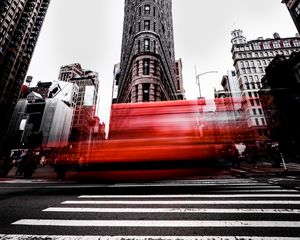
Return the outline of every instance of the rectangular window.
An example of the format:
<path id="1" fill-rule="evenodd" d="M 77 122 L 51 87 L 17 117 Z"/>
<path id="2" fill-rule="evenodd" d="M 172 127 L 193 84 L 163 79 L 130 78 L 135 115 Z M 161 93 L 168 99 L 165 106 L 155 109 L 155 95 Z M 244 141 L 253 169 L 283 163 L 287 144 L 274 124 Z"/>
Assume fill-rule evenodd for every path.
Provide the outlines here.
<path id="1" fill-rule="evenodd" d="M 146 51 L 150 51 L 150 40 L 149 39 L 145 39 L 144 42 L 144 50 Z"/>
<path id="2" fill-rule="evenodd" d="M 143 62 L 143 74 L 145 75 L 149 75 L 149 71 L 150 67 L 149 65 L 150 61 L 149 59 L 144 59 Z"/>
<path id="3" fill-rule="evenodd" d="M 295 7 L 295 11 L 294 9 L 296 15 L 299 16 L 300 14 L 300 3 L 297 3 L 299 4 Z"/>
<path id="4" fill-rule="evenodd" d="M 264 49 L 270 49 L 270 45 L 269 42 L 264 42 L 263 45 Z"/>
<path id="5" fill-rule="evenodd" d="M 145 5 L 144 8 L 144 14 L 150 14 L 150 5 Z"/>
<path id="6" fill-rule="evenodd" d="M 143 98 L 143 102 L 149 102 L 150 98 L 149 100 L 149 92 L 150 84 L 142 84 Z"/>
<path id="7" fill-rule="evenodd" d="M 259 122 L 257 118 L 255 118 L 256 125 L 259 126 Z"/>
<path id="8" fill-rule="evenodd" d="M 136 76 L 139 76 L 139 61 L 136 61 Z"/>
<path id="9" fill-rule="evenodd" d="M 283 46 L 286 47 L 290 47 L 291 46 L 289 41 L 287 40 L 286 39 L 283 43 Z"/>
<path id="10" fill-rule="evenodd" d="M 135 102 L 138 102 L 138 85 L 135 85 Z"/>
<path id="11" fill-rule="evenodd" d="M 144 30 L 150 30 L 150 20 L 145 20 L 144 23 Z"/>

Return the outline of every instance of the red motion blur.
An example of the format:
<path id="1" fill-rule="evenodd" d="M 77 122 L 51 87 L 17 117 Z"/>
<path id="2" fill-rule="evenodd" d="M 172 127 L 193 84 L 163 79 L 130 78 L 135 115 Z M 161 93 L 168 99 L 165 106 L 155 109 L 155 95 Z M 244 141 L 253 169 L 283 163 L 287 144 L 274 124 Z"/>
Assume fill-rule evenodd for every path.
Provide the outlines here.
<path id="1" fill-rule="evenodd" d="M 89 155 L 88 162 L 93 163 L 126 162 L 139 162 L 179 160 L 200 160 L 215 158 L 219 148 L 225 144 L 233 142 L 237 136 L 237 129 L 242 130 L 241 123 L 232 118 L 233 108 L 218 108 L 217 111 L 204 112 L 203 108 L 208 106 L 203 98 L 198 100 L 171 101 L 129 104 L 112 104 L 110 127 L 109 140 L 94 144 Z M 231 98 L 230 100 L 231 106 L 234 104 Z"/>

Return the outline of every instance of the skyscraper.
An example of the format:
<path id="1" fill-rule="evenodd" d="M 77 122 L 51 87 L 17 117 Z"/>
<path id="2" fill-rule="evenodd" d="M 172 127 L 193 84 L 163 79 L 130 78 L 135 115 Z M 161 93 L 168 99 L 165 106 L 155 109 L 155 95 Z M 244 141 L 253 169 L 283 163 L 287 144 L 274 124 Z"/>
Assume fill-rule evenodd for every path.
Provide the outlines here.
<path id="1" fill-rule="evenodd" d="M 19 97 L 20 91 L 26 75 L 35 46 L 47 11 L 50 0 L 1 0 L 0 3 L 0 116 L 0 153 L 5 137 L 6 139 L 6 131 L 15 106 Z"/>
<path id="2" fill-rule="evenodd" d="M 294 22 L 299 33 L 300 33 L 300 0 L 282 0 L 282 3 L 286 4 L 287 8 L 289 11 Z"/>
<path id="3" fill-rule="evenodd" d="M 96 113 L 96 109 L 98 101 L 98 94 L 99 82 L 98 73 L 90 70 L 83 69 L 79 63 L 61 66 L 58 79 L 61 81 L 70 82 L 78 85 L 79 89 L 75 110 L 72 125 L 72 134 L 71 139 L 72 141 L 79 140 L 86 140 L 89 136 L 90 132 L 91 124 L 94 120 Z"/>
<path id="4" fill-rule="evenodd" d="M 148 102 L 183 99 L 183 89 L 180 76 L 181 66 L 176 69 L 173 33 L 172 10 L 172 0 L 125 0 L 124 17 L 123 34 L 120 67 L 120 74 L 117 82 L 118 88 L 118 96 L 116 102 L 121 103 Z"/>

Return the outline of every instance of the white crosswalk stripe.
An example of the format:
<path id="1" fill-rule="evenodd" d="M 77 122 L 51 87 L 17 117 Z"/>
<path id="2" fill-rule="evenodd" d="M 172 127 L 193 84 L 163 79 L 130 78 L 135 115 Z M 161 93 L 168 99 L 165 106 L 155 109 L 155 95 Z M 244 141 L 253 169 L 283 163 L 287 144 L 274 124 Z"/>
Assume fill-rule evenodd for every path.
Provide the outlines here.
<path id="1" fill-rule="evenodd" d="M 0 235 L 0 239 L 18 240 L 33 239 L 38 239 L 36 240 L 44 239 L 51 240 L 49 239 L 62 240 L 249 240 L 288 240 L 299 240 L 299 237 L 274 237 L 252 236 L 76 236 L 54 235 L 20 235 L 13 234 L 9 235 Z"/>
<path id="2" fill-rule="evenodd" d="M 46 219 L 22 219 L 13 223 L 13 224 L 20 225 L 57 226 L 69 226 L 74 227 L 81 226 L 88 227 L 86 226 L 95 227 L 154 227 L 158 228 L 165 227 L 184 227 L 188 228 L 197 227 L 197 228 L 204 227 L 213 227 L 211 228 L 220 227 L 277 227 L 300 228 L 300 221 L 236 221 L 195 221 L 191 220 L 187 221 L 173 220 L 172 221 L 150 220 L 68 220 Z"/>
<path id="3" fill-rule="evenodd" d="M 171 186 L 176 185 L 180 188 L 191 185 L 202 187 L 207 185 L 216 187 L 208 192 L 193 194 L 129 194 L 125 195 L 119 194 L 112 195 L 96 194 L 79 195 L 76 200 L 72 199 L 61 202 L 61 206 L 52 206 L 42 210 L 42 218 L 25 218 L 12 222 L 12 226 L 23 226 L 29 229 L 36 227 L 48 229 L 46 227 L 58 228 L 87 229 L 94 228 L 108 234 L 95 235 L 91 234 L 87 236 L 83 235 L 22 235 L 14 234 L 0 235 L 0 240 L 4 239 L 21 240 L 25 239 L 88 240 L 181 240 L 243 240 L 247 239 L 256 240 L 300 240 L 300 192 L 296 190 L 290 190 L 268 184 L 260 184 L 254 180 L 227 180 L 196 180 L 154 183 L 144 184 L 148 186 Z M 173 236 L 168 234 L 171 230 L 177 228 L 184 229 L 180 232 L 191 231 L 196 231 L 192 236 L 187 234 Z M 148 233 L 153 231 L 153 235 L 142 236 L 134 233 L 139 229 L 147 229 Z M 282 236 L 276 229 L 283 229 L 293 234 L 289 237 Z M 123 227 L 129 235 L 117 235 L 114 231 Z M 219 229 L 215 236 L 205 234 L 208 229 Z M 136 186 L 139 184 L 117 184 L 121 187 Z M 267 235 L 255 234 L 259 230 Z M 245 236 L 244 228 L 249 235 Z M 138 217 L 147 214 L 142 219 Z M 250 229 L 255 229 L 252 235 Z M 160 234 L 166 232 L 165 236 Z M 228 235 L 231 231 L 233 235 Z"/>
<path id="4" fill-rule="evenodd" d="M 88 208 L 84 208 L 76 207 L 78 208 L 64 207 L 53 207 L 42 210 L 48 212 L 88 212 L 95 213 L 99 212 L 104 213 L 114 213 L 112 212 L 119 213 L 125 212 L 132 213 L 246 213 L 273 214 L 277 213 L 284 214 L 300 214 L 300 209 L 262 209 L 240 208 L 236 208 L 232 209 L 226 208 Z"/>

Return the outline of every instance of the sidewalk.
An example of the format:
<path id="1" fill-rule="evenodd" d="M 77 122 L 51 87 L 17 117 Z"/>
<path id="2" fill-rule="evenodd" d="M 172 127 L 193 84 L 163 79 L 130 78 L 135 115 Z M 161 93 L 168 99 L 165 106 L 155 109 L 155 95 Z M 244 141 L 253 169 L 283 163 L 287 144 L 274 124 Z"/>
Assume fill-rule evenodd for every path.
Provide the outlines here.
<path id="1" fill-rule="evenodd" d="M 260 176 L 277 175 L 293 175 L 300 176 L 300 164 L 298 163 L 286 163 L 286 170 L 284 167 L 282 163 L 281 163 L 280 167 L 273 167 L 271 163 L 263 161 L 256 163 L 253 167 L 253 164 L 245 162 L 240 163 L 240 168 L 231 168 L 230 170 L 233 174 L 237 174 L 243 176 L 253 176 L 253 175 L 257 176 L 262 175 Z"/>
<path id="2" fill-rule="evenodd" d="M 291 175 L 300 176 L 300 163 L 286 163 L 287 170 L 286 171 L 281 163 L 281 167 L 272 167 L 271 163 L 264 161 L 259 161 L 254 167 L 253 164 L 246 162 L 241 162 L 240 167 L 238 168 L 224 168 L 221 175 L 218 175 L 218 177 L 226 175 L 231 175 L 243 177 L 256 176 L 280 175 L 282 176 Z M 35 170 L 31 178 L 32 179 L 57 180 L 57 175 L 53 167 L 48 165 L 46 166 L 40 167 Z M 7 178 L 0 179 L 0 181 L 3 181 L 11 179 L 24 179 L 24 176 L 16 176 L 16 167 L 13 167 L 8 174 Z M 69 170 L 66 174 L 65 179 L 77 179 L 78 175 L 78 172 L 74 170 Z M 200 177 L 201 173 L 198 177 Z"/>
<path id="3" fill-rule="evenodd" d="M 49 166 L 46 166 L 42 167 L 38 167 L 34 172 L 32 176 L 32 179 L 46 179 L 53 180 L 57 179 L 56 172 L 55 172 L 53 167 Z M 16 173 L 17 168 L 15 167 L 13 167 L 9 172 L 7 178 L 15 178 L 17 179 L 21 178 L 25 178 L 22 176 L 17 176 Z"/>

